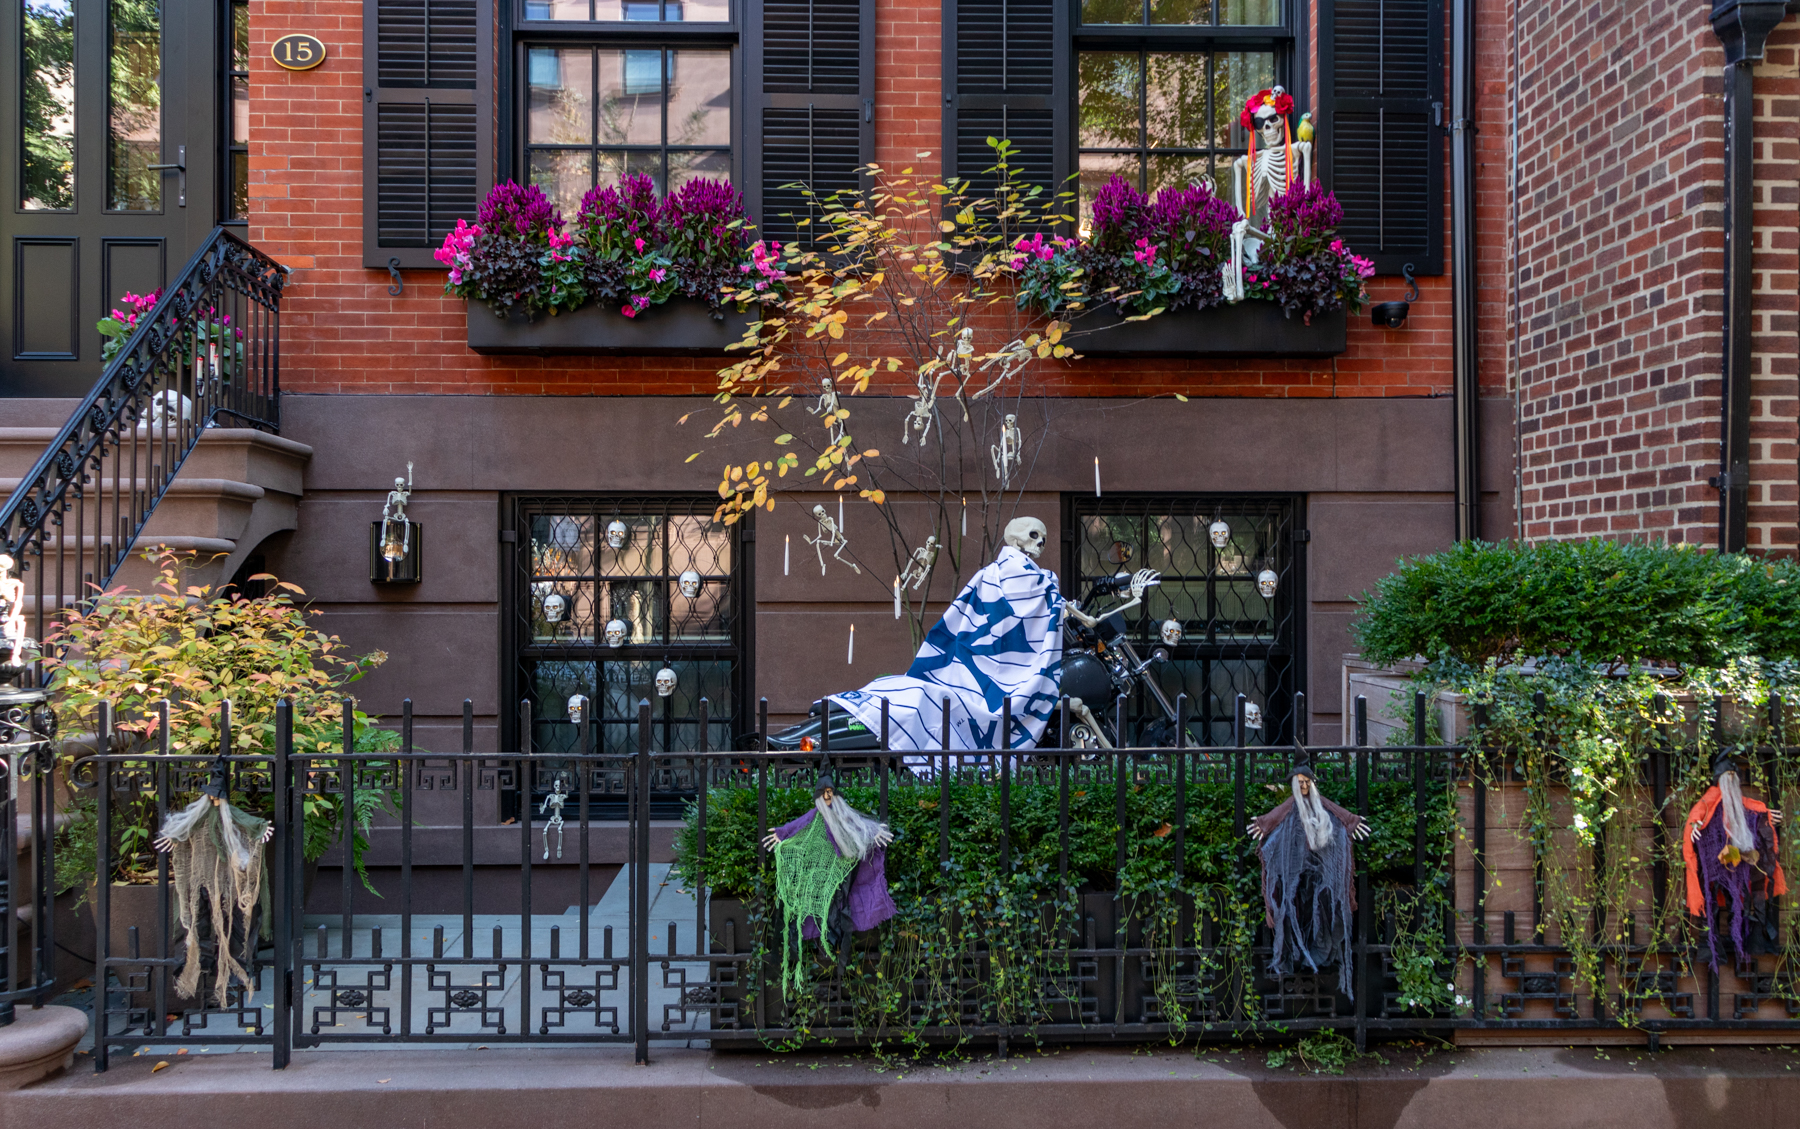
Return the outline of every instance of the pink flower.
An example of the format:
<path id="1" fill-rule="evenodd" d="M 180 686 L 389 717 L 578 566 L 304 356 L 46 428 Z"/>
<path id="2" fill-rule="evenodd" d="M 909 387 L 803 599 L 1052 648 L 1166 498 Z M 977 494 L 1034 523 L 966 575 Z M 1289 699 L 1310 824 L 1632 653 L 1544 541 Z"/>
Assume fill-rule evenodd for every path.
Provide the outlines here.
<path id="1" fill-rule="evenodd" d="M 1134 254 L 1134 259 L 1139 263 L 1146 265 L 1153 265 L 1157 250 L 1156 245 L 1150 243 L 1147 238 L 1139 238 L 1136 242 L 1137 250 Z"/>
<path id="2" fill-rule="evenodd" d="M 1351 259 L 1358 277 L 1364 279 L 1374 276 L 1375 270 L 1372 261 L 1364 257 L 1352 254 Z"/>
<path id="3" fill-rule="evenodd" d="M 634 240 L 635 250 L 640 253 L 644 251 L 646 244 L 644 239 L 639 237 Z"/>
<path id="4" fill-rule="evenodd" d="M 637 309 L 632 305 L 628 304 L 620 308 L 622 314 L 628 318 L 634 318 L 637 313 Z"/>
<path id="5" fill-rule="evenodd" d="M 462 281 L 462 271 L 454 267 L 449 272 L 448 279 L 451 285 L 460 285 Z"/>
<path id="6" fill-rule="evenodd" d="M 667 271 L 661 268 L 657 268 L 648 272 L 648 276 L 652 282 L 660 283 L 665 279 Z"/>
<path id="7" fill-rule="evenodd" d="M 1330 250 L 1336 253 L 1344 253 L 1344 247 L 1341 239 L 1334 239 L 1330 245 Z"/>

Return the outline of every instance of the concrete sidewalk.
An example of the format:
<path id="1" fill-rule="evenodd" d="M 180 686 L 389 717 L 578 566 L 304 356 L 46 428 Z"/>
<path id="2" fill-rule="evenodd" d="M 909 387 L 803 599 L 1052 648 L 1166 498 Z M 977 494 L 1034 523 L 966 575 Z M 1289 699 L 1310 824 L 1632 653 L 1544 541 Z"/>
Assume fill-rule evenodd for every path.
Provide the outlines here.
<path id="1" fill-rule="evenodd" d="M 576 1124 L 735 1129 L 989 1129 L 1223 1127 L 1250 1129 L 1426 1129 L 1555 1129 L 1562 1126 L 1689 1129 L 1795 1126 L 1800 1123 L 1800 1056 L 1781 1048 L 1545 1048 L 1436 1051 L 1384 1048 L 1387 1064 L 1361 1061 L 1340 1077 L 1267 1069 L 1264 1050 L 1194 1052 L 1164 1049 L 1058 1048 L 953 1064 L 884 1067 L 867 1056 L 786 1056 L 682 1050 L 654 1051 L 650 1067 L 633 1066 L 628 1049 L 300 1052 L 285 1071 L 272 1071 L 262 1055 L 180 1056 L 159 1072 L 149 1056 L 121 1060 L 105 1075 L 94 1075 L 86 1055 L 67 1074 L 0 1097 L 0 1129 L 126 1124 L 136 1129 L 200 1129 L 245 1125 L 261 1129 L 373 1128 L 408 1129 Z"/>

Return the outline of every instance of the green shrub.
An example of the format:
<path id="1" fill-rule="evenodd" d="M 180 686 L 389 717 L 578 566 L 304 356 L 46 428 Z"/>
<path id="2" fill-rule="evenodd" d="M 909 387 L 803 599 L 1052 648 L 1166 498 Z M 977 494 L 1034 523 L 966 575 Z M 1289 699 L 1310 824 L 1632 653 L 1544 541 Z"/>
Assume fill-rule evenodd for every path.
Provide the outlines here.
<path id="1" fill-rule="evenodd" d="M 1435 554 L 1409 559 L 1367 594 L 1353 632 L 1364 657 L 1376 663 L 1449 656 L 1475 666 L 1487 661 L 1577 655 L 1602 663 L 1651 661 L 1681 666 L 1718 666 L 1741 654 L 1778 659 L 1800 656 L 1800 569 L 1792 561 L 1710 553 L 1690 547 L 1592 540 L 1522 545 L 1467 542 Z"/>

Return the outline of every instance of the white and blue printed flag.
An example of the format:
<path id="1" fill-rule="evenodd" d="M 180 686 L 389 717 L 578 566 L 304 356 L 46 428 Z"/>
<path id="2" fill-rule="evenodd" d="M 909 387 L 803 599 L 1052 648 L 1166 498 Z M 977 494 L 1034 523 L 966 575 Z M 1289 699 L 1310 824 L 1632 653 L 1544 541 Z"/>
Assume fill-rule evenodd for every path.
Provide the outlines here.
<path id="1" fill-rule="evenodd" d="M 941 749 L 945 697 L 949 699 L 950 749 L 984 750 L 1001 748 L 1000 726 L 1004 702 L 1012 701 L 1012 748 L 1035 747 L 1059 701 L 1064 605 L 1056 577 L 1014 546 L 1005 546 L 994 561 L 976 573 L 927 636 L 907 674 L 880 678 L 860 689 L 829 697 L 876 733 L 881 729 L 881 698 L 889 701 L 890 747 L 898 752 Z"/>

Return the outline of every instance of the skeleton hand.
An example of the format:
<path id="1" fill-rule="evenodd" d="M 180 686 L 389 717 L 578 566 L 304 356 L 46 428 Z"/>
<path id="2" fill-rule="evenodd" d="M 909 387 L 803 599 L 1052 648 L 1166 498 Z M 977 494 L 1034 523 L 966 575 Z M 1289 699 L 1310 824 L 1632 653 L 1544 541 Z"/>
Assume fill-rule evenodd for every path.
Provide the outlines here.
<path id="1" fill-rule="evenodd" d="M 1699 822 L 1695 822 L 1692 827 L 1691 841 L 1697 844 L 1700 840 L 1702 832 L 1702 826 Z"/>
<path id="2" fill-rule="evenodd" d="M 1155 570 L 1144 568 L 1133 575 L 1130 585 L 1130 592 L 1132 600 L 1136 601 L 1141 600 L 1145 588 L 1151 586 L 1160 584 L 1160 573 Z"/>
<path id="3" fill-rule="evenodd" d="M 1775 809 L 1769 809 L 1768 813 L 1773 823 L 1779 825 L 1784 821 L 1784 814 L 1781 810 Z"/>
<path id="4" fill-rule="evenodd" d="M 1246 826 L 1246 833 L 1255 840 L 1261 841 L 1263 837 L 1263 833 L 1259 823 L 1253 821 Z"/>
<path id="5" fill-rule="evenodd" d="M 1355 830 L 1352 833 L 1352 838 L 1359 841 L 1367 839 L 1372 833 L 1372 827 L 1368 822 L 1364 821 L 1359 823 Z"/>
<path id="6" fill-rule="evenodd" d="M 892 843 L 895 837 L 892 831 L 884 824 L 874 838 L 874 845 L 884 848 Z"/>
<path id="7" fill-rule="evenodd" d="M 769 850 L 774 850 L 781 841 L 779 837 L 775 832 L 771 831 L 766 835 L 762 841 L 762 845 Z"/>

